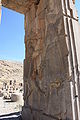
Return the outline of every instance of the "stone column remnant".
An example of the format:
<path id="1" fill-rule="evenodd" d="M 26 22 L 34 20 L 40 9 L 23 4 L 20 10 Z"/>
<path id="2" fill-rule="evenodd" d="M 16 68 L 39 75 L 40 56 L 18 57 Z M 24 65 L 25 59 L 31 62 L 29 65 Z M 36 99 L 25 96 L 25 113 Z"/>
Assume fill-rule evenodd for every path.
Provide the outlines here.
<path id="1" fill-rule="evenodd" d="M 59 120 L 68 119 L 72 120 L 73 118 L 72 110 L 73 111 L 71 95 L 70 82 L 72 79 L 71 66 L 70 61 L 72 59 L 74 63 L 73 56 L 69 60 L 69 56 L 71 56 L 69 46 L 68 38 L 69 36 L 71 41 L 71 31 L 65 32 L 68 30 L 67 28 L 69 24 L 68 22 L 70 19 L 75 22 L 78 22 L 78 20 L 76 12 L 74 5 L 74 1 L 70 0 L 64 1 L 66 0 L 40 0 L 38 4 L 33 4 L 29 10 L 25 15 L 25 38 L 26 56 L 24 62 L 24 98 L 25 104 L 23 108 L 23 118 L 24 120 L 28 119 L 29 120 L 33 119 L 35 120 L 42 119 L 40 120 L 45 119 L 49 120 L 55 119 Z M 72 44 L 71 46 L 71 51 L 72 49 Z M 73 50 L 72 53 L 73 54 Z"/>
<path id="2" fill-rule="evenodd" d="M 25 50 L 24 71 L 24 106 L 22 110 L 22 116 L 23 120 L 80 120 L 79 115 L 80 112 L 79 107 L 79 101 L 80 95 L 79 97 L 78 91 L 80 91 L 79 84 L 80 54 L 79 50 L 80 46 L 80 30 L 79 32 L 80 26 L 78 20 L 78 16 L 75 7 L 75 0 L 18 0 L 2 0 L 2 2 L 3 6 L 12 9 L 25 15 Z"/>

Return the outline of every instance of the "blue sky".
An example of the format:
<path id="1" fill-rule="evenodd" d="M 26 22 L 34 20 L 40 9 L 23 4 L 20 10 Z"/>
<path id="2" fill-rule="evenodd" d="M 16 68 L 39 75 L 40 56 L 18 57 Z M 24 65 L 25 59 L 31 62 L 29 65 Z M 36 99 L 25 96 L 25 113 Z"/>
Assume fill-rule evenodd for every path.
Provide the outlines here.
<path id="1" fill-rule="evenodd" d="M 24 15 L 21 14 L 5 8 L 3 6 L 2 11 L 2 18 L 0 28 L 0 59 L 12 60 L 23 61 L 24 57 Z"/>
<path id="2" fill-rule="evenodd" d="M 80 22 L 80 0 L 75 0 L 76 6 L 78 12 L 79 20 Z"/>
<path id="3" fill-rule="evenodd" d="M 24 43 L 24 15 L 18 13 L 11 10 L 7 9 L 3 7 L 2 10 L 2 19 L 0 27 L 0 59 L 12 60 L 23 61 L 25 55 L 23 54 L 25 54 Z M 76 0 L 76 5 L 78 12 L 79 18 L 80 20 L 80 0 Z"/>

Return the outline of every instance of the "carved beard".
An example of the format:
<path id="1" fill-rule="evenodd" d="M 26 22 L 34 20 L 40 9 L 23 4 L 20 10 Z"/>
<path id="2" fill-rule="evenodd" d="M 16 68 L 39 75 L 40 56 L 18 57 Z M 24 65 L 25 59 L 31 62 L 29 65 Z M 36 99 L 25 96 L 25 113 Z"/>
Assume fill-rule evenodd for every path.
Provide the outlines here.
<path id="1" fill-rule="evenodd" d="M 35 0 L 35 4 L 38 5 L 40 1 L 41 0 Z"/>

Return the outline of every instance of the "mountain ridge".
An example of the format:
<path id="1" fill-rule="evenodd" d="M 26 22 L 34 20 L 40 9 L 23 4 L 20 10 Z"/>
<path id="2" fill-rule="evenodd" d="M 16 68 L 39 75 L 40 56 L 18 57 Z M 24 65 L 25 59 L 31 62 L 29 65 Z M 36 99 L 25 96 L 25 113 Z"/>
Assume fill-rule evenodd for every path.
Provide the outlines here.
<path id="1" fill-rule="evenodd" d="M 22 83 L 23 79 L 23 64 L 21 62 L 8 60 L 0 60 L 0 80 L 8 82 L 8 81 L 13 80 L 11 81 L 15 80 L 20 82 L 21 81 Z"/>

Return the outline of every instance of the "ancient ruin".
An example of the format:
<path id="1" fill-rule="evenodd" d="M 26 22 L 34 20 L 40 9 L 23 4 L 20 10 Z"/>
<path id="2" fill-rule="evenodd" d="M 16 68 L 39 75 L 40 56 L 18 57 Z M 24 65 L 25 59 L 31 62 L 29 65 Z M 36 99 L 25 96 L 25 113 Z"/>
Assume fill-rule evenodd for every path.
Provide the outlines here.
<path id="1" fill-rule="evenodd" d="M 80 42 L 79 38 L 80 34 L 79 28 L 80 30 L 80 25 L 79 25 L 77 12 L 75 6 L 75 1 L 73 0 L 2 0 L 2 4 L 3 6 L 25 15 L 24 25 L 25 29 L 25 50 L 24 71 L 24 106 L 22 112 L 22 116 L 23 120 L 80 120 L 80 114 L 79 116 L 80 111 L 79 104 L 79 79 L 80 60 L 79 47 Z"/>

